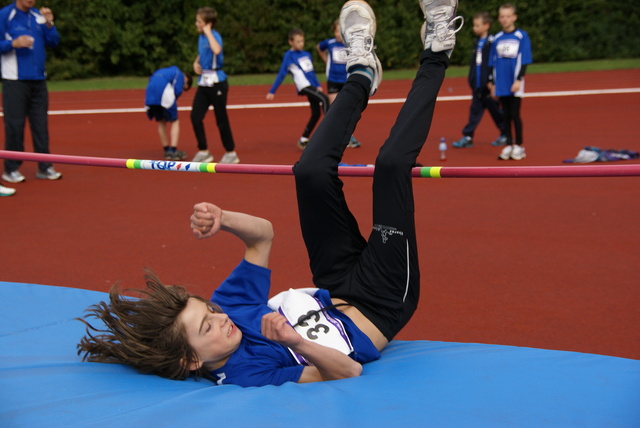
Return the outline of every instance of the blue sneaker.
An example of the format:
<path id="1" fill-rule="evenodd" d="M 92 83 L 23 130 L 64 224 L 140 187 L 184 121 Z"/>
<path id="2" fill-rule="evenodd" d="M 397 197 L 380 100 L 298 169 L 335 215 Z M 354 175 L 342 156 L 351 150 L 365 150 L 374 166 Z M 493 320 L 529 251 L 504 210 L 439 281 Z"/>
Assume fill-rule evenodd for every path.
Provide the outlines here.
<path id="1" fill-rule="evenodd" d="M 506 145 L 507 141 L 507 137 L 504 135 L 502 135 L 490 144 L 493 146 L 502 146 Z"/>
<path id="2" fill-rule="evenodd" d="M 361 146 L 361 143 L 353 136 L 351 136 L 350 139 L 349 144 L 348 142 L 347 148 L 357 148 Z"/>
<path id="3" fill-rule="evenodd" d="M 473 147 L 473 145 L 472 138 L 468 136 L 464 136 L 459 140 L 457 141 L 452 143 L 452 146 L 456 148 L 463 148 L 467 147 L 469 148 Z"/>

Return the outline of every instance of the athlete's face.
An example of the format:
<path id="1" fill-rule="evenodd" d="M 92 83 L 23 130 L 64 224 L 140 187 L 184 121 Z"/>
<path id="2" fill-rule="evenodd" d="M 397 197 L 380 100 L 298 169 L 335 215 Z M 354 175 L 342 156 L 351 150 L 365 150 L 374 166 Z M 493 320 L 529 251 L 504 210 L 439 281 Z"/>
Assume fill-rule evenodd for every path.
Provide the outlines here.
<path id="1" fill-rule="evenodd" d="M 304 36 L 300 35 L 294 35 L 292 39 L 289 40 L 289 43 L 292 48 L 297 51 L 300 51 L 304 49 L 304 45 L 305 41 Z"/>
<path id="2" fill-rule="evenodd" d="M 16 5 L 18 9 L 25 12 L 34 7 L 35 7 L 35 0 L 16 0 Z"/>
<path id="3" fill-rule="evenodd" d="M 343 42 L 339 26 L 336 26 L 335 30 L 334 31 L 334 36 L 339 43 L 343 43 Z"/>
<path id="4" fill-rule="evenodd" d="M 201 15 L 196 15 L 195 25 L 199 33 L 201 33 L 202 32 L 205 25 L 205 22 Z"/>
<path id="5" fill-rule="evenodd" d="M 487 35 L 489 31 L 490 25 L 489 23 L 485 23 L 483 19 L 481 18 L 476 18 L 474 19 L 473 20 L 473 31 L 476 36 L 481 37 L 485 36 Z"/>
<path id="6" fill-rule="evenodd" d="M 182 324 L 186 333 L 187 341 L 197 354 L 198 360 L 190 369 L 194 370 L 204 365 L 210 371 L 223 365 L 231 354 L 238 348 L 242 337 L 242 333 L 226 314 L 214 312 L 208 304 L 195 298 L 190 298 L 186 306 L 178 317 L 178 321 Z"/>
<path id="7" fill-rule="evenodd" d="M 512 8 L 506 7 L 508 8 L 503 8 L 499 9 L 499 14 L 498 19 L 504 31 L 510 32 L 515 30 L 515 23 L 517 19 L 517 16 L 515 12 Z"/>

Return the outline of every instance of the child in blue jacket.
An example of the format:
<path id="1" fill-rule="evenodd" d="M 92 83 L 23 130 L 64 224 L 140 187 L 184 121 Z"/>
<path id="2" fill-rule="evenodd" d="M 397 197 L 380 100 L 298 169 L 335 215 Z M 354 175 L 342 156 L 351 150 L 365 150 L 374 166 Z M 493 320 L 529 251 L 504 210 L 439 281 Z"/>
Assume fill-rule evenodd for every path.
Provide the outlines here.
<path id="1" fill-rule="evenodd" d="M 159 135 L 164 151 L 164 160 L 186 160 L 186 152 L 177 149 L 180 132 L 177 101 L 180 96 L 191 88 L 192 78 L 188 73 L 184 73 L 176 66 L 170 66 L 155 71 L 151 76 L 145 92 L 145 100 L 146 112 L 149 120 L 156 120 Z"/>
<path id="2" fill-rule="evenodd" d="M 304 32 L 300 29 L 294 29 L 289 32 L 288 39 L 291 49 L 285 53 L 279 72 L 271 88 L 266 96 L 267 100 L 273 100 L 275 97 L 275 93 L 288 73 L 291 73 L 299 95 L 306 95 L 309 101 L 311 109 L 311 116 L 297 144 L 300 149 L 304 149 L 308 143 L 310 135 L 320 119 L 321 111 L 325 115 L 330 104 L 328 98 L 323 92 L 314 71 L 312 57 L 310 53 L 303 50 L 305 41 L 304 36 Z"/>

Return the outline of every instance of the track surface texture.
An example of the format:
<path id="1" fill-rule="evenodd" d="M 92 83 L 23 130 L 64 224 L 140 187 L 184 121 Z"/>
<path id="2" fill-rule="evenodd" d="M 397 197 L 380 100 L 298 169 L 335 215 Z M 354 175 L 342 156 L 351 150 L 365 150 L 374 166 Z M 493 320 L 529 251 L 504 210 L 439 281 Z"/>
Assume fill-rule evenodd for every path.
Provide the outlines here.
<path id="1" fill-rule="evenodd" d="M 418 312 L 397 338 L 499 344 L 594 353 L 640 359 L 640 179 L 634 178 L 414 179 L 423 291 Z M 163 172 L 66 165 L 56 166 L 65 176 L 58 182 L 35 180 L 36 163 L 25 162 L 21 169 L 28 181 L 13 186 L 18 194 L 0 200 L 3 251 L 0 260 L 0 280 L 64 286 L 106 291 L 117 281 L 124 287 L 143 288 L 143 267 L 153 268 L 165 283 L 185 285 L 190 291 L 207 297 L 244 255 L 241 242 L 224 234 L 202 242 L 195 239 L 188 228 L 193 205 L 206 200 L 229 210 L 242 211 L 271 219 L 277 232 L 272 252 L 272 294 L 290 288 L 311 286 L 311 277 L 297 217 L 292 176 L 276 176 Z M 563 159 L 573 158 L 585 146 L 640 151 L 640 93 L 569 94 L 562 92 L 640 88 L 640 70 L 527 75 L 522 112 L 527 159 L 517 162 L 496 160 L 500 149 L 489 145 L 498 135 L 487 113 L 477 130 L 474 148 L 452 149 L 468 117 L 469 93 L 465 78 L 445 78 L 431 132 L 418 161 L 425 166 L 506 166 L 560 165 Z M 162 153 L 155 125 L 143 114 L 144 90 L 50 93 L 51 152 L 56 154 L 157 160 Z M 289 83 L 282 87 L 273 103 L 264 100 L 268 87 L 235 87 L 231 76 L 230 117 L 241 163 L 293 165 L 300 154 L 295 144 L 309 115 L 308 106 L 260 107 L 303 102 Z M 410 81 L 383 81 L 355 132 L 363 147 L 347 150 L 344 161 L 351 164 L 372 164 L 410 86 Z M 347 198 L 366 236 L 371 226 L 371 178 L 344 178 Z M 181 110 L 181 147 L 192 159 L 196 149 L 188 111 Z M 206 120 L 210 148 L 217 161 L 223 154 L 213 116 L 209 111 Z M 439 162 L 438 142 L 441 136 L 448 141 L 447 162 Z M 180 107 L 189 107 L 195 91 L 191 90 L 179 100 Z M 112 109 L 113 113 L 78 111 L 90 109 Z M 27 151 L 33 148 L 27 131 Z"/>

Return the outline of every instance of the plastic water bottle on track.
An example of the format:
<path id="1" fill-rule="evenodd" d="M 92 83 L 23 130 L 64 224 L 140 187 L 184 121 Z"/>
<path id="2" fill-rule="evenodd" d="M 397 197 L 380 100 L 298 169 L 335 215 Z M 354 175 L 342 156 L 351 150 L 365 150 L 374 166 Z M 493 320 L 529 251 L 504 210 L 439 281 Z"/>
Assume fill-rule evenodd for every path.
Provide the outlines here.
<path id="1" fill-rule="evenodd" d="M 447 145 L 446 141 L 444 137 L 441 137 L 439 145 L 440 157 L 440 161 L 443 162 L 447 160 L 446 155 L 447 149 Z"/>

